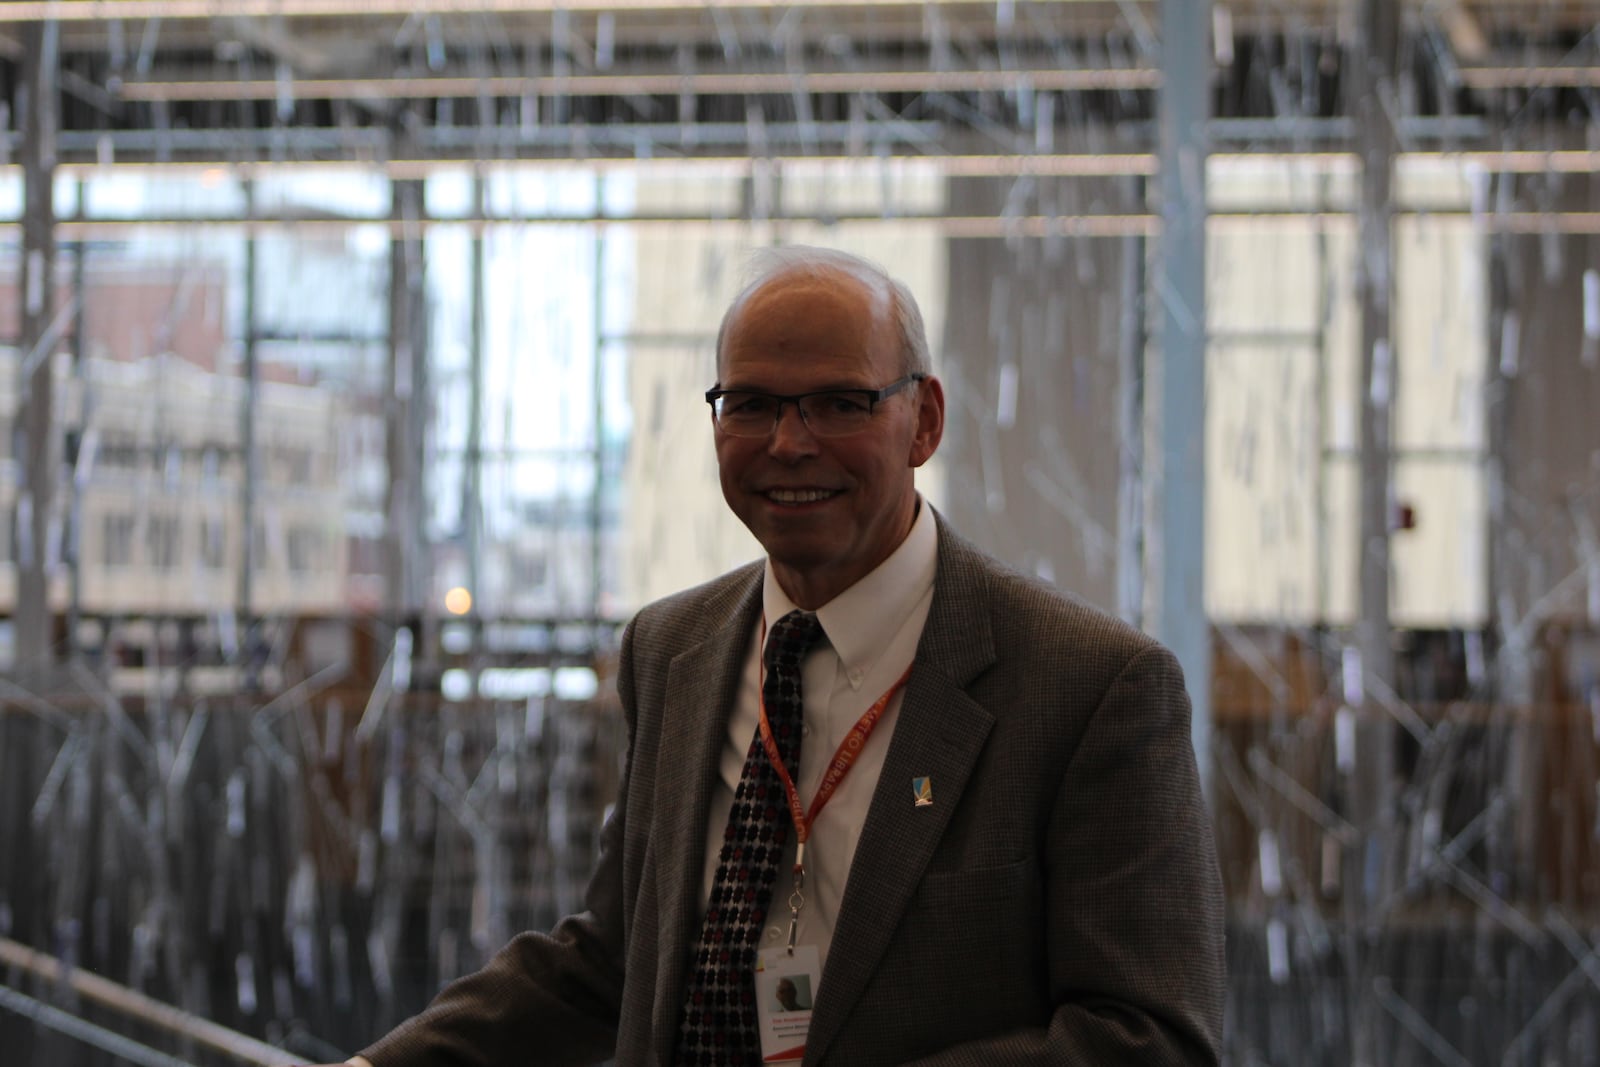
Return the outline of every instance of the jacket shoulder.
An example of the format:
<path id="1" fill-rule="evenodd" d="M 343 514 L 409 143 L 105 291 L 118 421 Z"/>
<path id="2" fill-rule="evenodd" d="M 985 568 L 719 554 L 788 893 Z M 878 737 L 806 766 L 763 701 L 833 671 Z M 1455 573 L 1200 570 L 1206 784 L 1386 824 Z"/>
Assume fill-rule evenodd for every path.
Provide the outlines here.
<path id="1" fill-rule="evenodd" d="M 1036 576 L 1023 573 L 994 558 L 946 527 L 941 528 L 941 579 L 968 611 L 981 611 L 994 641 L 994 650 L 1001 660 L 1042 656 L 1071 662 L 1081 669 L 1094 663 L 1114 671 L 1136 656 L 1153 650 L 1157 656 L 1171 655 L 1153 637 L 1107 611 Z"/>
<path id="2" fill-rule="evenodd" d="M 1085 642 L 1126 651 L 1129 656 L 1160 645 L 1153 637 L 1113 614 L 1039 578 L 997 564 L 991 586 L 996 616 L 1000 619 L 1011 618 L 1031 627 L 1060 628 L 1079 634 Z"/>
<path id="3" fill-rule="evenodd" d="M 759 592 L 763 562 L 754 561 L 713 579 L 654 601 L 640 608 L 628 625 L 633 642 L 652 646 L 661 641 L 669 641 L 677 647 L 686 647 L 710 636 L 728 622 L 731 616 L 748 606 L 749 598 Z"/>

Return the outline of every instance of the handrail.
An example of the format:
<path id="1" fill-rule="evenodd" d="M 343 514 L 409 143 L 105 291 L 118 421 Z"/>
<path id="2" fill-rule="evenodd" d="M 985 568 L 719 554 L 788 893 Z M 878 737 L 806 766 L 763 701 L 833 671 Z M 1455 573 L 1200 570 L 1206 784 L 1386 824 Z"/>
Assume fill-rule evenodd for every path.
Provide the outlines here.
<path id="1" fill-rule="evenodd" d="M 48 1005 L 0 983 L 0 1009 L 12 1011 L 37 1024 L 109 1053 L 138 1067 L 193 1067 L 193 1065 L 85 1020 L 74 1014 Z"/>
<path id="2" fill-rule="evenodd" d="M 302 1061 L 292 1053 L 237 1032 L 79 968 L 65 968 L 56 958 L 4 937 L 0 937 L 0 964 L 21 969 L 50 984 L 64 981 L 78 995 L 139 1021 L 189 1039 L 255 1067 L 280 1067 Z"/>

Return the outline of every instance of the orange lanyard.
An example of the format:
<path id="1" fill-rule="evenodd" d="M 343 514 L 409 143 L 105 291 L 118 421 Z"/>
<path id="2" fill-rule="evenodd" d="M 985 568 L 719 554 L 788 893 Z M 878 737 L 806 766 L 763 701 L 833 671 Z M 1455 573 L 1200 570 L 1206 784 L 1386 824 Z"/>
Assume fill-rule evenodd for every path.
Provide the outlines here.
<path id="1" fill-rule="evenodd" d="M 764 704 L 764 696 L 760 701 L 759 729 L 770 763 L 779 776 L 784 786 L 797 836 L 797 842 L 802 846 L 808 841 L 814 821 L 853 766 L 893 697 L 905 684 L 911 671 L 909 665 L 900 678 L 865 711 L 840 743 L 820 783 L 809 809 L 803 805 L 791 776 L 783 761 L 772 732 Z"/>
<path id="2" fill-rule="evenodd" d="M 758 688 L 759 732 L 770 763 L 783 784 L 796 832 L 797 843 L 794 867 L 794 888 L 790 898 L 791 916 L 788 945 L 791 955 L 794 948 L 799 912 L 804 902 L 805 849 L 815 820 L 854 765 L 888 705 L 908 680 L 913 664 L 866 710 L 839 744 L 820 783 L 809 809 L 804 806 L 779 750 L 770 725 L 764 702 L 765 643 L 766 625 L 763 617 L 761 643 L 763 647 L 762 664 Z"/>

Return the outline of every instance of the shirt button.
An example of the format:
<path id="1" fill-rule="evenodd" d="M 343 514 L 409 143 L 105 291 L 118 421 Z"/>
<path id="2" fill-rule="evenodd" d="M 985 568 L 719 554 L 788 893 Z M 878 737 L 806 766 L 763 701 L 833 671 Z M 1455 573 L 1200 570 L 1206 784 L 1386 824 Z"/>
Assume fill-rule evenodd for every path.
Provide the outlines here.
<path id="1" fill-rule="evenodd" d="M 807 724 L 802 724 L 802 737 L 809 737 L 812 732 L 811 727 Z"/>
<path id="2" fill-rule="evenodd" d="M 857 669 L 849 672 L 848 677 L 853 688 L 858 688 L 862 682 L 863 674 L 861 670 Z"/>

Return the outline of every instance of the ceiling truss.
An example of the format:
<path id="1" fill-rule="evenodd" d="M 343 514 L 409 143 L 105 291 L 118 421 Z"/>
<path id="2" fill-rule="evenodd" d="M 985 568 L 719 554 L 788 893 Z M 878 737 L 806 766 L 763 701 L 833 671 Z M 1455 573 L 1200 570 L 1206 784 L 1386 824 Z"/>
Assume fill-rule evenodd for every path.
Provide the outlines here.
<path id="1" fill-rule="evenodd" d="M 1152 151 L 1162 68 L 1158 4 L 1136 0 L 925 0 L 870 3 L 665 0 L 197 0 L 17 0 L 0 6 L 0 152 L 15 155 L 21 114 L 21 30 L 31 20 L 52 19 L 60 50 L 61 158 L 64 163 L 462 160 L 1085 154 Z M 1600 123 L 1600 64 L 1594 3 L 1575 0 L 1406 0 L 1399 83 L 1388 88 L 1406 150 L 1496 150 L 1532 144 L 1584 150 L 1580 129 Z M 1213 145 L 1220 150 L 1345 151 L 1353 144 L 1350 5 L 1328 0 L 1213 1 Z"/>

